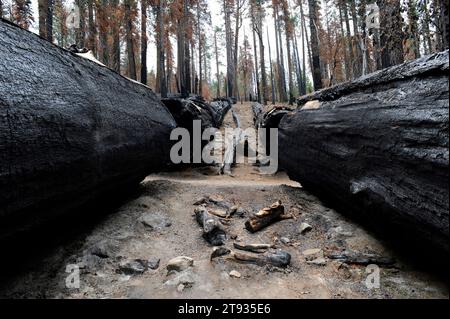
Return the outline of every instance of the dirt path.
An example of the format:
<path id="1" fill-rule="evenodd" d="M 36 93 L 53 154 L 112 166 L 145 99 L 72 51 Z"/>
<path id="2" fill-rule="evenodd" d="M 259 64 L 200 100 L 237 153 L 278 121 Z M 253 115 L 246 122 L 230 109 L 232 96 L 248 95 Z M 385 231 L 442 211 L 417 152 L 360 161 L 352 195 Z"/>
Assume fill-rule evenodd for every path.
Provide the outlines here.
<path id="1" fill-rule="evenodd" d="M 143 183 L 139 196 L 114 211 L 93 229 L 78 238 L 72 243 L 56 250 L 26 275 L 16 278 L 0 290 L 0 296 L 15 297 L 78 298 L 448 298 L 448 287 L 428 274 L 420 272 L 400 260 L 379 241 L 363 229 L 324 205 L 316 198 L 304 191 L 298 183 L 290 181 L 283 172 L 273 176 L 260 176 L 252 165 L 239 165 L 233 169 L 233 176 L 217 176 L 217 168 L 201 168 L 149 176 Z M 196 201 L 203 196 L 211 196 L 231 205 L 239 205 L 247 214 L 243 217 L 234 217 L 226 228 L 229 238 L 226 246 L 232 248 L 233 242 L 273 244 L 291 254 L 291 264 L 285 269 L 273 267 L 239 263 L 227 257 L 209 260 L 213 248 L 202 238 L 201 231 L 193 215 Z M 310 249 L 318 249 L 320 254 L 339 252 L 345 249 L 360 253 L 372 253 L 396 259 L 395 266 L 381 268 L 379 289 L 367 289 L 365 282 L 367 277 L 366 266 L 349 265 L 329 259 L 320 264 L 308 263 L 303 253 Z M 247 216 L 278 200 L 282 200 L 288 213 L 294 214 L 295 219 L 281 221 L 255 234 L 251 234 L 243 228 Z M 123 265 L 134 260 L 155 261 L 160 259 L 157 270 L 148 269 L 142 274 L 123 274 Z M 176 256 L 186 256 L 194 259 L 194 265 L 180 274 L 168 274 L 166 267 L 169 261 Z M 77 265 L 80 269 L 80 289 L 66 287 L 66 265 Z M 244 126 L 250 126 L 252 121 L 250 106 L 237 104 L 236 108 Z M 312 231 L 301 234 L 301 223 L 309 223 L 312 227 Z M 242 274 L 239 279 L 229 275 L 233 270 Z M 231 125 L 232 118 L 228 114 L 224 125 Z"/>

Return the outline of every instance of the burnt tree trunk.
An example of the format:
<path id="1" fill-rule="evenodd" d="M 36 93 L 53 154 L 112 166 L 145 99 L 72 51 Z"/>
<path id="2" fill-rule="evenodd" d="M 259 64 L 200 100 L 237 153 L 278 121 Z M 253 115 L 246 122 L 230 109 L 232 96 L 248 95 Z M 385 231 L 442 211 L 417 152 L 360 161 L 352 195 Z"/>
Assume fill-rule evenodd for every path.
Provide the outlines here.
<path id="1" fill-rule="evenodd" d="M 59 215 L 107 192 L 127 188 L 142 181 L 147 174 L 160 170 L 169 162 L 170 142 L 170 132 L 176 126 L 173 117 L 150 89 L 127 79 L 107 68 L 77 56 L 5 21 L 0 19 L 0 223 L 0 237 L 13 233 L 16 226 L 25 227 L 28 220 L 40 222 L 48 217 Z"/>
<path id="2" fill-rule="evenodd" d="M 318 195 L 332 206 L 359 217 L 385 234 L 391 228 L 399 241 L 403 237 L 411 243 L 415 239 L 424 243 L 435 243 L 434 247 L 442 248 L 448 251 L 449 243 L 449 107 L 448 68 L 449 55 L 448 51 L 427 57 L 383 70 L 347 83 L 314 93 L 299 100 L 299 105 L 303 107 L 283 118 L 279 127 L 280 164 L 294 180 L 301 182 L 305 188 Z"/>

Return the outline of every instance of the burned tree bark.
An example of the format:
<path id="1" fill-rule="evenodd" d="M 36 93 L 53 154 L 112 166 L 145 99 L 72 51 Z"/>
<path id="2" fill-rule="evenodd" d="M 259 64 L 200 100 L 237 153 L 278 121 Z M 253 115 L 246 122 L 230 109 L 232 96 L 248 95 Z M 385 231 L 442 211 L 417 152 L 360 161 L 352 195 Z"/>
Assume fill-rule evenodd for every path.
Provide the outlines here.
<path id="1" fill-rule="evenodd" d="M 397 239 L 406 238 L 411 242 L 415 239 L 448 250 L 449 246 L 449 149 L 449 91 L 448 84 L 449 52 L 444 52 L 377 72 L 354 81 L 323 90 L 302 98 L 298 102 L 302 108 L 284 117 L 279 126 L 279 142 L 280 164 L 292 178 L 333 206 L 364 220 L 387 236 L 388 230 L 394 230 Z M 316 101 L 316 107 L 311 108 L 306 104 L 310 101 Z"/>
<path id="2" fill-rule="evenodd" d="M 14 232 L 15 226 L 25 226 L 28 220 L 39 223 L 47 217 L 59 215 L 107 192 L 127 188 L 142 181 L 148 173 L 157 171 L 169 164 L 170 132 L 175 126 L 174 119 L 149 88 L 131 81 L 109 69 L 75 55 L 5 21 L 0 19 L 0 221 L 0 238 Z"/>

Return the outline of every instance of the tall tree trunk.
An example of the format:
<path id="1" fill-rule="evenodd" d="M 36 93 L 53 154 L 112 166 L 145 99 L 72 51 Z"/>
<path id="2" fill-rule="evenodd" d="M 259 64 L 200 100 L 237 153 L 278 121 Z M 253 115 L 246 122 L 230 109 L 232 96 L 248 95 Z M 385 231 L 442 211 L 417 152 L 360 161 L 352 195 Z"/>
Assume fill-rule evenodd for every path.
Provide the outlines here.
<path id="1" fill-rule="evenodd" d="M 79 19 L 79 25 L 77 29 L 76 30 L 76 43 L 79 49 L 80 48 L 84 48 L 85 46 L 86 31 L 85 26 L 85 20 L 86 10 L 85 1 L 83 0 L 76 0 L 75 2 L 79 9 L 80 16 Z"/>
<path id="2" fill-rule="evenodd" d="M 157 4 L 156 19 L 157 26 L 156 29 L 157 36 L 156 40 L 157 44 L 157 82 L 156 84 L 157 90 L 161 95 L 162 99 L 163 98 L 167 97 L 168 82 L 166 74 L 165 59 L 165 39 L 164 16 L 165 0 L 159 0 L 159 3 Z M 171 72 L 166 72 L 170 76 Z"/>
<path id="3" fill-rule="evenodd" d="M 214 42 L 215 48 L 216 66 L 217 85 L 216 98 L 220 97 L 221 93 L 220 92 L 220 78 L 219 61 L 218 46 L 217 39 L 217 35 L 218 31 L 216 28 L 214 31 Z"/>
<path id="4" fill-rule="evenodd" d="M 290 20 L 290 15 L 287 2 L 285 0 L 283 3 L 283 11 L 285 27 L 286 47 L 287 51 L 288 67 L 288 74 L 289 96 L 289 103 L 291 106 L 294 102 L 294 97 L 293 90 L 294 92 L 293 75 L 293 69 L 292 56 L 291 43 L 292 37 L 293 27 Z"/>
<path id="5" fill-rule="evenodd" d="M 310 25 L 310 40 L 311 44 L 312 64 L 312 68 L 314 88 L 316 91 L 322 88 L 321 70 L 320 61 L 320 55 L 317 24 L 318 26 L 318 19 L 317 14 L 318 10 L 317 5 L 317 0 L 308 0 L 309 7 Z"/>
<path id="6" fill-rule="evenodd" d="M 267 77 L 265 65 L 265 49 L 264 45 L 263 40 L 262 21 L 260 24 L 261 31 L 258 35 L 259 40 L 260 56 L 261 77 L 261 92 L 264 106 L 265 105 L 266 105 L 269 99 L 268 94 L 267 81 Z"/>
<path id="7" fill-rule="evenodd" d="M 198 40 L 198 52 L 199 78 L 198 89 L 198 93 L 201 97 L 203 94 L 203 81 L 202 52 L 202 41 L 201 22 L 201 18 L 200 1 L 198 1 L 197 6 L 197 26 L 198 30 L 197 34 Z"/>
<path id="8" fill-rule="evenodd" d="M 94 3 L 93 5 L 94 0 L 88 0 L 88 29 L 89 33 L 88 40 L 88 47 L 92 52 L 96 57 L 97 55 L 97 46 L 96 39 L 97 31 L 94 19 Z"/>
<path id="9" fill-rule="evenodd" d="M 128 77 L 134 80 L 137 80 L 135 55 L 133 33 L 132 7 L 134 0 L 125 0 L 124 4 L 125 8 L 125 13 L 126 23 L 125 27 L 126 35 L 126 45 L 128 64 Z"/>
<path id="10" fill-rule="evenodd" d="M 99 58 L 102 63 L 106 65 L 110 65 L 109 53 L 108 36 L 109 26 L 107 9 L 108 7 L 108 0 L 103 0 L 95 2 L 96 6 L 96 23 L 99 29 Z"/>
<path id="11" fill-rule="evenodd" d="M 261 102 L 261 92 L 259 75 L 258 60 L 257 45 L 256 38 L 256 34 L 254 26 L 252 29 L 253 35 L 254 58 L 255 62 L 254 61 L 255 68 L 255 72 L 256 92 L 257 100 L 260 104 Z"/>
<path id="12" fill-rule="evenodd" d="M 306 86 L 306 54 L 305 41 L 307 41 L 306 29 L 305 24 L 303 12 L 303 9 L 302 0 L 298 0 L 298 3 L 300 7 L 301 13 L 300 19 L 302 20 L 300 21 L 301 27 L 302 47 L 302 60 L 303 66 L 302 71 L 303 71 L 302 75 L 303 83 L 303 89 L 302 93 L 303 95 L 307 93 Z"/>
<path id="13" fill-rule="evenodd" d="M 38 0 L 38 5 L 39 25 L 39 35 L 44 38 L 47 39 L 47 27 L 46 23 L 48 10 L 49 4 L 49 0 Z"/>
<path id="14" fill-rule="evenodd" d="M 344 54 L 344 58 L 345 80 L 350 80 L 351 78 L 351 69 L 350 65 L 351 61 L 349 56 L 349 52 L 348 48 L 345 44 L 345 43 L 341 46 L 343 46 Z M 340 0 L 338 3 L 339 19 L 340 23 L 339 24 L 340 29 L 341 41 L 346 43 L 346 39 L 344 29 L 344 25 L 343 4 L 343 0 Z"/>
<path id="15" fill-rule="evenodd" d="M 447 0 L 440 0 L 440 18 L 441 24 L 442 40 L 442 44 L 443 50 L 449 49 L 449 38 L 450 34 L 449 19 L 449 1 Z"/>
<path id="16" fill-rule="evenodd" d="M 119 73 L 120 73 L 120 27 L 120 4 L 119 0 L 111 0 L 111 4 L 110 8 L 111 12 L 111 18 L 115 20 L 112 24 L 110 30 L 112 41 L 110 48 L 111 52 L 110 51 L 109 64 L 112 69 Z"/>
<path id="17" fill-rule="evenodd" d="M 360 47 L 362 60 L 361 69 L 361 75 L 365 75 L 369 72 L 369 68 L 368 63 L 369 55 L 367 47 L 367 36 L 366 13 L 366 0 L 360 0 L 358 10 L 361 33 L 360 39 Z"/>
<path id="18" fill-rule="evenodd" d="M 280 91 L 280 100 L 285 103 L 288 99 L 287 95 L 286 80 L 284 57 L 284 54 L 282 38 L 281 29 L 278 11 L 278 7 L 276 7 L 275 16 L 276 26 L 275 33 L 277 33 L 278 43 L 279 41 L 280 57 L 280 67 L 279 71 Z"/>
<path id="19" fill-rule="evenodd" d="M 377 0 L 377 3 L 380 9 L 380 27 L 381 25 L 380 44 L 382 49 L 381 56 L 382 67 L 385 68 L 403 63 L 404 62 L 403 43 L 404 38 L 402 21 L 400 0 Z"/>
<path id="20" fill-rule="evenodd" d="M 226 49 L 227 71 L 227 80 L 226 84 L 227 90 L 227 97 L 235 97 L 235 84 L 234 82 L 235 78 L 233 46 L 233 34 L 231 24 L 231 15 L 233 8 L 232 9 L 233 2 L 230 0 L 224 0 L 223 3 L 224 7 L 225 21 L 225 27 Z"/>
<path id="21" fill-rule="evenodd" d="M 46 23 L 46 38 L 49 42 L 53 42 L 53 14 L 54 0 L 48 0 L 47 12 Z"/>
<path id="22" fill-rule="evenodd" d="M 147 34 L 147 0 L 141 0 L 141 68 L 140 77 L 141 83 L 146 84 L 147 84 L 147 43 L 148 39 Z"/>
<path id="23" fill-rule="evenodd" d="M 273 67 L 271 51 L 271 47 L 270 43 L 268 27 L 267 29 L 267 37 L 269 53 L 270 70 L 271 86 L 272 100 L 272 104 L 275 104 L 276 95 L 275 92 L 275 85 L 274 78 Z"/>
<path id="24" fill-rule="evenodd" d="M 294 48 L 297 74 L 297 78 L 299 94 L 302 95 L 306 94 L 305 86 L 304 83 L 305 79 L 303 77 L 303 69 L 302 69 L 298 46 L 298 41 L 296 32 L 294 27 Z"/>
<path id="25" fill-rule="evenodd" d="M 354 53 L 355 57 L 353 65 L 353 77 L 356 78 L 362 75 L 362 71 L 363 57 L 362 53 L 362 49 L 360 45 L 361 41 L 361 35 L 360 31 L 358 27 L 358 21 L 356 5 L 356 0 L 350 0 L 350 10 L 352 18 L 352 22 L 354 31 L 354 35 L 353 36 L 354 40 L 352 41 L 354 49 Z"/>
<path id="26" fill-rule="evenodd" d="M 423 18 L 422 22 L 422 26 L 424 42 L 425 54 L 430 54 L 434 51 L 433 49 L 430 31 L 430 24 L 431 22 L 430 15 L 428 7 L 428 0 L 423 0 L 422 5 Z"/>
<path id="27" fill-rule="evenodd" d="M 354 76 L 354 51 L 353 47 L 352 38 L 350 27 L 348 10 L 347 5 L 347 1 L 343 0 L 341 0 L 341 4 L 342 6 L 345 24 L 346 30 L 346 40 L 348 48 L 349 64 L 349 72 L 350 76 L 349 80 L 353 78 Z"/>

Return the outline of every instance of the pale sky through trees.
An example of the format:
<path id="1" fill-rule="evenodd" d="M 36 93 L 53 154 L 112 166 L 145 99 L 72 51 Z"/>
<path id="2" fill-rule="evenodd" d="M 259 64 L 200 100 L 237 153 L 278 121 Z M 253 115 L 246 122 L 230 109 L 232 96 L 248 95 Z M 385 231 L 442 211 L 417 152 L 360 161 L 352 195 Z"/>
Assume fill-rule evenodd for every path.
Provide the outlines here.
<path id="1" fill-rule="evenodd" d="M 224 30 L 223 5 L 223 0 L 210 0 L 208 3 L 210 10 L 212 21 L 212 25 L 208 27 L 207 32 L 208 45 L 211 47 L 211 53 L 212 55 L 213 35 L 213 31 L 216 26 Z M 156 71 L 156 45 L 153 32 L 151 25 L 154 21 L 149 18 L 148 27 L 149 36 L 148 51 L 148 69 L 151 70 Z M 271 41 L 272 58 L 275 57 L 275 44 L 274 42 L 275 36 L 271 9 L 267 9 L 266 13 L 264 34 L 268 30 Z M 240 45 L 242 45 L 245 33 L 248 36 L 252 52 L 253 52 L 253 42 L 251 36 L 252 36 L 251 23 L 248 17 L 248 10 L 246 7 L 245 17 L 240 34 Z M 225 41 L 224 35 L 219 41 L 221 48 L 220 52 L 221 60 L 220 71 L 226 74 Z M 38 0 L 32 0 L 32 7 L 35 20 L 30 29 L 32 32 L 38 33 Z M 264 36 L 265 50 L 267 56 L 268 57 L 269 53 L 267 42 L 267 35 Z M 173 51 L 175 57 L 176 55 L 176 45 L 173 45 Z M 310 73 L 308 60 L 306 61 L 308 74 Z M 75 0 L 68 0 L 68 4 L 72 5 Z M 300 55 L 302 55 L 301 46 L 298 48 L 300 51 Z M 214 77 L 215 73 L 213 70 L 211 76 Z M 267 58 L 267 68 L 269 68 L 268 58 Z M 307 11 L 307 7 L 303 10 Z M 171 40 L 175 43 L 175 39 Z"/>

